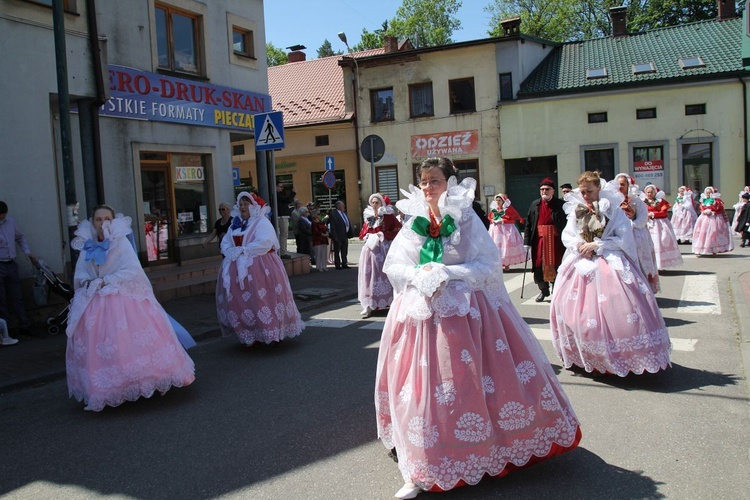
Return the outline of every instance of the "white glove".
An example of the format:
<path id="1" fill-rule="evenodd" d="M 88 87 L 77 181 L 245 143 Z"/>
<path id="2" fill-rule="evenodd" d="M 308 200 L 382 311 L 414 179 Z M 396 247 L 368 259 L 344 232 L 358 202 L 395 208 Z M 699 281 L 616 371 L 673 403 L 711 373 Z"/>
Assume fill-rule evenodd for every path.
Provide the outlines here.
<path id="1" fill-rule="evenodd" d="M 230 259 L 232 261 L 236 261 L 239 257 L 243 253 L 244 249 L 243 247 L 231 247 L 224 251 L 225 257 L 226 257 Z"/>
<path id="2" fill-rule="evenodd" d="M 448 280 L 448 275 L 443 264 L 431 263 L 420 268 L 412 281 L 412 285 L 424 296 L 431 297 L 440 287 L 442 283 Z"/>
<path id="3" fill-rule="evenodd" d="M 529 252 L 531 249 L 532 248 L 528 245 L 523 245 L 524 250 L 525 252 Z"/>

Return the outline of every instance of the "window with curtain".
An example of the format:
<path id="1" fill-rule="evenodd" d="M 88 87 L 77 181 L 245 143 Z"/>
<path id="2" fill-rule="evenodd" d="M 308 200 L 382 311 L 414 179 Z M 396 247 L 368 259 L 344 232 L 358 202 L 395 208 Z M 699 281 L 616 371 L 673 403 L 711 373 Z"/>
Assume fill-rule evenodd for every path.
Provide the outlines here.
<path id="1" fill-rule="evenodd" d="M 414 84 L 409 86 L 410 104 L 410 116 L 413 118 L 429 116 L 434 116 L 434 109 L 432 83 L 428 82 L 429 83 Z"/>

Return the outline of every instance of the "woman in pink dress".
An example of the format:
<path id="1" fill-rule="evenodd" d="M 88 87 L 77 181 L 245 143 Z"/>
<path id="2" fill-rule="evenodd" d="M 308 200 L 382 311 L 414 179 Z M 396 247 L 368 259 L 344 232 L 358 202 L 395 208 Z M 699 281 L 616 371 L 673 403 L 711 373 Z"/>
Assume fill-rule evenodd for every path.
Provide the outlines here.
<path id="1" fill-rule="evenodd" d="M 693 237 L 693 231 L 697 216 L 693 203 L 693 192 L 686 186 L 680 186 L 678 189 L 678 195 L 672 208 L 673 212 L 671 220 L 676 239 L 680 242 L 691 242 Z"/>
<path id="2" fill-rule="evenodd" d="M 630 221 L 635 243 L 634 253 L 628 256 L 638 265 L 654 293 L 660 292 L 660 284 L 653 241 L 647 226 L 648 222 L 648 210 L 645 204 L 640 198 L 638 194 L 640 190 L 634 179 L 627 174 L 619 173 L 612 182 L 609 191 L 619 191 L 624 197 L 620 204 L 621 208 Z"/>
<path id="3" fill-rule="evenodd" d="M 659 189 L 654 185 L 647 185 L 643 191 L 643 200 L 647 207 L 649 220 L 647 225 L 654 247 L 658 271 L 669 268 L 682 265 L 683 261 L 676 237 L 673 230 L 670 220 L 667 218 L 670 205 L 664 198 L 664 192 Z"/>
<path id="4" fill-rule="evenodd" d="M 692 252 L 697 255 L 713 255 L 731 251 L 734 247 L 733 238 L 730 237 L 730 230 L 721 195 L 712 187 L 708 185 L 701 196 L 700 214 L 696 222 L 693 233 Z"/>
<path id="5" fill-rule="evenodd" d="M 558 272 L 558 284 L 551 301 L 550 318 L 553 344 L 566 369 L 574 365 L 596 374 L 613 374 L 623 377 L 630 373 L 657 372 L 670 366 L 669 356 L 671 345 L 666 326 L 653 293 L 639 267 L 631 257 L 635 252 L 631 225 L 620 206 L 624 196 L 610 185 L 602 189 L 598 172 L 586 172 L 578 178 L 578 188 L 569 194 L 565 209 L 569 218 L 562 237 L 566 252 Z"/>
<path id="6" fill-rule="evenodd" d="M 95 208 L 93 221 L 84 221 L 79 224 L 72 246 L 81 252 L 77 262 L 74 277 L 75 293 L 68 316 L 66 363 L 69 395 L 86 404 L 85 410 L 101 411 L 105 406 L 117 406 L 126 401 L 133 401 L 141 397 L 151 397 L 155 391 L 163 394 L 172 387 L 186 387 L 194 381 L 194 364 L 180 344 L 168 316 L 155 298 L 151 285 L 127 236 L 132 233 L 131 218 L 116 214 L 108 205 Z"/>
<path id="7" fill-rule="evenodd" d="M 387 448 L 394 449 L 405 484 L 396 494 L 396 498 L 413 498 L 422 490 L 439 491 L 479 482 L 485 475 L 498 476 L 575 448 L 580 440 L 579 423 L 539 343 L 513 305 L 504 286 L 499 255 L 487 231 L 471 207 L 477 182 L 469 177 L 457 185 L 452 162 L 446 158 L 425 159 L 418 171 L 421 189 L 411 186 L 397 205 L 400 212 L 410 216 L 391 246 L 384 268 L 396 293 L 383 330 L 377 366 L 375 398 L 378 435 Z"/>
<path id="8" fill-rule="evenodd" d="M 365 318 L 369 317 L 373 311 L 389 307 L 393 299 L 393 289 L 389 280 L 383 272 L 383 265 L 392 242 L 401 227 L 401 223 L 396 218 L 388 197 L 375 193 L 370 196 L 369 205 L 363 212 L 364 223 L 359 237 L 364 243 L 359 260 L 358 271 L 358 299 L 363 308 L 361 315 Z"/>
<path id="9" fill-rule="evenodd" d="M 241 343 L 248 346 L 257 341 L 268 344 L 299 335 L 305 327 L 295 303 L 287 274 L 278 253 L 279 245 L 275 230 L 267 217 L 270 210 L 263 200 L 253 193 L 240 192 L 232 212 L 233 221 L 228 232 L 221 241 L 221 251 L 224 256 L 216 290 L 216 305 L 221 331 L 224 336 L 236 335 Z"/>
<path id="10" fill-rule="evenodd" d="M 519 222 L 523 224 L 524 220 L 511 204 L 511 200 L 502 193 L 495 195 L 495 199 L 490 206 L 491 210 L 488 216 L 490 223 L 489 233 L 493 241 L 500 252 L 501 260 L 504 270 L 508 270 L 510 265 L 525 263 L 527 257 L 527 253 L 523 245 L 523 239 L 515 223 Z"/>

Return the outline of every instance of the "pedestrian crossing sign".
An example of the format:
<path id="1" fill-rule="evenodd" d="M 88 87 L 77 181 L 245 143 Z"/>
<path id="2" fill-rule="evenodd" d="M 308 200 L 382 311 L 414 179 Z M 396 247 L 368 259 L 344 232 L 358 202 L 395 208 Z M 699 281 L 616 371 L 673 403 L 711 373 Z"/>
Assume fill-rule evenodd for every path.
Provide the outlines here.
<path id="1" fill-rule="evenodd" d="M 262 113 L 254 115 L 254 121 L 255 147 L 256 151 L 275 150 L 284 148 L 283 112 L 278 112 Z"/>

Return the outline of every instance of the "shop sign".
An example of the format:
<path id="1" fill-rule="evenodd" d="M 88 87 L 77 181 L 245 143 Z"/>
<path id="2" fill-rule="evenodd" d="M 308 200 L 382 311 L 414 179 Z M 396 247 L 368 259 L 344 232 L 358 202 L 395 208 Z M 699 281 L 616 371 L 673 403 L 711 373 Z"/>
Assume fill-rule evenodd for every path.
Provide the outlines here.
<path id="1" fill-rule="evenodd" d="M 638 161 L 634 162 L 634 177 L 638 185 L 642 188 L 649 182 L 663 189 L 664 177 L 664 165 L 663 160 L 650 160 L 648 161 Z"/>
<path id="2" fill-rule="evenodd" d="M 269 95 L 157 74 L 111 64 L 108 68 L 109 88 L 112 96 L 100 109 L 100 115 L 105 116 L 223 128 L 253 132 L 253 114 L 271 111 L 271 99 Z"/>
<path id="3" fill-rule="evenodd" d="M 196 181 L 203 181 L 205 177 L 204 176 L 204 167 L 181 167 L 177 166 L 179 167 L 175 167 L 175 182 Z"/>
<path id="4" fill-rule="evenodd" d="M 432 134 L 411 136 L 411 156 L 414 158 L 425 158 L 461 154 L 475 154 L 479 152 L 479 137 L 478 130 L 444 132 Z"/>
<path id="5" fill-rule="evenodd" d="M 193 222 L 194 220 L 194 216 L 193 212 L 182 212 L 178 213 L 178 221 L 181 222 Z"/>

